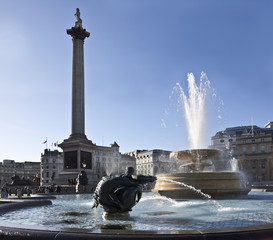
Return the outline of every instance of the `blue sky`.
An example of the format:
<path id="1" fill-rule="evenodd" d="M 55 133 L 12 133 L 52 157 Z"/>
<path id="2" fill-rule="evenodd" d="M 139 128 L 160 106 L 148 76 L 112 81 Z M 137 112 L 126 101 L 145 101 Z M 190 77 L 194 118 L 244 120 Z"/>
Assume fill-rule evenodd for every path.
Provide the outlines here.
<path id="1" fill-rule="evenodd" d="M 224 102 L 221 121 L 215 116 L 208 116 L 210 123 L 207 128 L 207 140 L 209 145 L 211 136 L 224 128 L 237 126 L 254 124 L 262 127 L 273 118 L 271 108 L 271 98 L 273 91 L 273 1 L 269 0 L 129 0 L 98 0 L 82 1 L 0 0 L 2 8 L 0 16 L 0 66 L 1 70 L 0 87 L 0 162 L 4 159 L 13 159 L 17 161 L 40 161 L 40 156 L 46 146 L 41 143 L 47 138 L 49 148 L 52 142 L 61 142 L 71 134 L 71 111 L 72 47 L 71 37 L 66 34 L 66 29 L 74 27 L 76 7 L 80 8 L 83 25 L 91 35 L 85 42 L 85 78 L 86 136 L 95 143 L 107 146 L 115 141 L 120 145 L 120 151 L 124 152 L 136 149 L 151 149 L 182 150 L 188 148 L 187 135 L 183 113 L 177 111 L 177 101 L 172 94 L 173 88 L 178 81 L 185 89 L 187 85 L 187 74 L 192 72 L 198 81 L 202 71 L 206 73 L 219 98 Z M 162 118 L 166 122 L 166 128 L 161 125 Z"/>

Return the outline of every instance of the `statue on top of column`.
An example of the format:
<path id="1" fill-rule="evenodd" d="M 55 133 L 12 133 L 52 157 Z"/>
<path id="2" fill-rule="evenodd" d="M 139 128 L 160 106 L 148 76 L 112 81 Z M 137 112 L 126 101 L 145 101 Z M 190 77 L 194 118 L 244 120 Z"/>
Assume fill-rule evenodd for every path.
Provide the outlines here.
<path id="1" fill-rule="evenodd" d="M 90 33 L 85 30 L 87 29 L 83 29 L 82 24 L 82 19 L 80 17 L 80 12 L 79 8 L 76 8 L 76 13 L 73 15 L 76 17 L 77 21 L 75 22 L 75 26 L 70 29 L 68 29 L 66 30 L 67 34 L 72 36 L 73 39 L 77 39 L 84 40 L 85 38 L 90 36 Z"/>
<path id="2" fill-rule="evenodd" d="M 75 23 L 75 27 L 77 27 L 78 29 L 78 27 L 82 28 L 82 19 L 80 17 L 80 12 L 79 8 L 76 8 L 76 13 L 73 15 L 76 17 L 77 21 Z"/>

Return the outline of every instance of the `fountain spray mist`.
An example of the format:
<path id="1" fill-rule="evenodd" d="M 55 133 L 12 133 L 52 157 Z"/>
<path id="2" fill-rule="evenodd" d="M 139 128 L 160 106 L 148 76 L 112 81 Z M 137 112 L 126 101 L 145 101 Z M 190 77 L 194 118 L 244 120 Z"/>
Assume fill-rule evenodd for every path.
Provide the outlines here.
<path id="1" fill-rule="evenodd" d="M 180 91 L 179 100 L 179 104 L 183 107 L 187 126 L 189 144 L 190 149 L 195 149 L 202 148 L 206 147 L 206 137 L 205 133 L 206 125 L 206 103 L 208 94 L 211 92 L 210 82 L 204 72 L 202 72 L 201 75 L 199 86 L 197 86 L 193 73 L 189 73 L 187 81 L 188 83 L 188 97 L 185 92 L 179 83 L 177 83 L 177 87 L 178 87 Z"/>

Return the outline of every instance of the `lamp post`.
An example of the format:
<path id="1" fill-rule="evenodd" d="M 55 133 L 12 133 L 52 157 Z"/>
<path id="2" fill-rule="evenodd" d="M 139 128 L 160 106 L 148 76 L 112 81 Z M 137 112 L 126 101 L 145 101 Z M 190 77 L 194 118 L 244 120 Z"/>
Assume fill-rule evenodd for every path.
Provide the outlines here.
<path id="1" fill-rule="evenodd" d="M 85 170 L 87 165 L 85 161 L 86 160 L 83 160 L 82 165 L 82 166 L 85 172 Z"/>

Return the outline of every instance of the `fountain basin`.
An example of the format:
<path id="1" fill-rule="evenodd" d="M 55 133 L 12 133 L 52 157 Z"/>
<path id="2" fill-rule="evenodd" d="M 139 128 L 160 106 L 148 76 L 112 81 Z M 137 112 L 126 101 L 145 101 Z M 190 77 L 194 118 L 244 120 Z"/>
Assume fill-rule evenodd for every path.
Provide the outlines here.
<path id="1" fill-rule="evenodd" d="M 183 160 L 195 162 L 199 157 L 200 159 L 201 160 L 206 160 L 215 158 L 220 156 L 221 155 L 221 151 L 216 149 L 189 149 L 191 150 L 186 150 L 174 152 L 171 154 L 175 157 L 180 160 Z"/>
<path id="2" fill-rule="evenodd" d="M 214 199 L 234 198 L 239 197 L 246 196 L 251 189 L 247 185 L 246 181 L 241 179 L 243 178 L 239 172 L 194 172 L 192 173 L 179 173 L 161 174 L 157 175 L 158 180 L 153 191 L 156 194 L 168 197 L 174 199 L 194 199 L 203 198 L 203 196 L 192 190 L 184 186 L 178 184 L 174 182 L 165 181 L 163 179 L 176 181 L 184 183 L 202 191 L 203 193 L 208 194 Z"/>
<path id="3" fill-rule="evenodd" d="M 158 239 L 237 239 L 269 239 L 273 232 L 273 193 L 255 192 L 251 192 L 247 197 L 240 199 L 232 199 L 216 201 L 206 200 L 194 200 L 178 201 L 159 196 L 155 196 L 151 193 L 144 193 L 143 197 L 139 203 L 130 214 L 130 216 L 118 218 L 105 219 L 101 208 L 95 209 L 91 209 L 92 204 L 92 194 L 78 195 L 58 195 L 52 201 L 52 205 L 44 206 L 36 208 L 28 208 L 10 212 L 0 215 L 0 238 L 9 239 L 56 239 Z"/>

